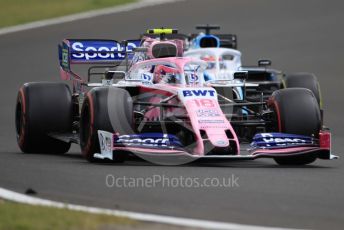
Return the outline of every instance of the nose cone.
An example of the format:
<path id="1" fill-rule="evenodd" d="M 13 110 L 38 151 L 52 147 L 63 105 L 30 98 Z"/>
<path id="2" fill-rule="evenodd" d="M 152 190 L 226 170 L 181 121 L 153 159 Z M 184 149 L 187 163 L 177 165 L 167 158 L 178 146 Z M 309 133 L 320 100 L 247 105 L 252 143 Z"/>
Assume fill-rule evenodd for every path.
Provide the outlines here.
<path id="1" fill-rule="evenodd" d="M 224 130 L 220 130 L 219 129 L 215 130 L 206 130 L 206 132 L 208 139 L 213 146 L 216 147 L 228 147 L 229 145 L 229 141 L 227 136 Z"/>

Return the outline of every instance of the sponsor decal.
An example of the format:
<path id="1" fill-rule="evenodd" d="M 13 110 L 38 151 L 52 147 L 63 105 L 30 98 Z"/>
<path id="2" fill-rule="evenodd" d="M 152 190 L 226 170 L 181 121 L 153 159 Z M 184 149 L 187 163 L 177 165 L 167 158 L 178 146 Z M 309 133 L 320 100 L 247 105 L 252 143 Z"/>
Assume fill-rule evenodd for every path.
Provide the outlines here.
<path id="1" fill-rule="evenodd" d="M 71 61 L 93 61 L 116 60 L 124 60 L 126 54 L 122 53 L 116 53 L 119 52 L 123 52 L 126 48 L 116 41 L 98 40 L 91 41 L 74 40 L 70 41 L 71 46 L 70 50 L 71 54 Z M 127 51 L 131 51 L 139 45 L 139 41 L 134 41 L 132 42 L 128 42 Z M 132 57 L 134 55 L 131 55 L 131 59 Z"/>
<path id="2" fill-rule="evenodd" d="M 70 69 L 69 52 L 69 48 L 67 44 L 65 43 L 63 43 L 58 46 L 59 60 L 60 66 L 61 66 L 64 71 L 65 69 L 65 71 Z"/>
<path id="3" fill-rule="evenodd" d="M 99 137 L 101 152 L 112 152 L 111 139 L 111 134 L 109 135 L 105 135 L 109 133 L 99 132 Z"/>
<path id="4" fill-rule="evenodd" d="M 220 116 L 220 112 L 218 110 L 214 109 L 200 109 L 196 111 L 197 116 L 200 117 L 216 117 Z"/>
<path id="5" fill-rule="evenodd" d="M 208 124 L 217 124 L 224 123 L 224 120 L 199 120 L 197 121 L 201 124 L 205 124 L 203 123 Z"/>
<path id="6" fill-rule="evenodd" d="M 69 67 L 69 62 L 68 49 L 62 49 L 62 67 L 66 68 L 67 70 Z"/>
<path id="7" fill-rule="evenodd" d="M 144 73 L 142 73 L 141 76 L 142 81 L 147 82 L 152 82 L 153 77 L 152 74 Z"/>
<path id="8" fill-rule="evenodd" d="M 216 141 L 216 144 L 219 146 L 227 146 L 228 144 L 228 142 L 224 140 L 218 140 L 220 141 Z"/>
<path id="9" fill-rule="evenodd" d="M 182 102 L 185 103 L 186 101 L 193 100 L 196 104 L 197 107 L 213 107 L 216 103 L 217 98 L 217 94 L 215 90 L 213 88 L 207 87 L 204 87 L 200 88 L 187 88 L 179 89 L 178 91 L 178 95 Z"/>
<path id="10" fill-rule="evenodd" d="M 182 145 L 178 138 L 175 135 L 158 133 L 142 133 L 142 134 L 120 135 L 114 135 L 114 145 L 136 146 L 158 147 L 182 147 Z"/>
<path id="11" fill-rule="evenodd" d="M 210 126 L 202 124 L 200 127 L 200 129 L 209 129 L 207 128 L 216 129 L 228 129 L 228 126 L 222 125 L 224 126 L 212 125 Z"/>
<path id="12" fill-rule="evenodd" d="M 189 73 L 189 83 L 194 83 L 198 82 L 199 78 L 195 73 L 191 73 L 190 75 Z"/>
<path id="13" fill-rule="evenodd" d="M 201 89 L 196 89 L 192 90 L 183 90 L 182 92 L 184 97 L 190 97 L 194 96 L 199 97 L 204 97 L 208 96 L 213 97 L 216 95 L 215 92 L 215 90 Z"/>
<path id="14" fill-rule="evenodd" d="M 296 145 L 309 145 L 314 144 L 314 139 L 311 137 L 304 136 L 300 135 L 287 134 L 281 133 L 261 133 L 255 135 L 251 144 L 251 147 L 258 148 L 280 147 L 288 147 Z"/>

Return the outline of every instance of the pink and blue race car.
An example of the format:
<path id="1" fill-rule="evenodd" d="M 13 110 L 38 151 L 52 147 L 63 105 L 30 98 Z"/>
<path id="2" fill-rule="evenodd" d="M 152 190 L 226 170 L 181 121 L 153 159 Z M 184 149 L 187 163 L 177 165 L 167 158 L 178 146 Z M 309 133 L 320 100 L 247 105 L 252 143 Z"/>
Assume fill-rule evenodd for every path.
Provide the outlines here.
<path id="1" fill-rule="evenodd" d="M 121 43 L 113 40 L 99 40 L 65 39 L 59 46 L 60 69 L 62 79 L 72 81 L 72 91 L 66 83 L 25 83 L 19 90 L 16 107 L 16 127 L 18 144 L 23 152 L 64 153 L 69 150 L 71 143 L 79 143 L 83 155 L 88 161 L 109 160 L 119 162 L 139 157 L 156 163 L 171 164 L 180 164 L 192 161 L 217 161 L 250 160 L 261 158 L 272 158 L 279 164 L 308 164 L 318 159 L 333 159 L 337 157 L 331 153 L 331 133 L 324 127 L 317 99 L 310 90 L 303 88 L 291 88 L 275 90 L 267 101 L 249 101 L 239 97 L 235 90 L 236 86 L 225 84 L 208 85 L 203 76 L 208 66 L 205 61 L 189 57 L 181 57 L 177 43 L 167 42 L 162 35 L 158 40 L 129 40 Z M 232 73 L 235 79 L 245 79 L 245 72 Z M 77 72 L 76 65 L 86 67 L 84 75 Z M 162 29 L 154 32 L 161 34 L 173 33 L 172 30 Z M 245 88 L 245 80 L 240 86 Z"/>

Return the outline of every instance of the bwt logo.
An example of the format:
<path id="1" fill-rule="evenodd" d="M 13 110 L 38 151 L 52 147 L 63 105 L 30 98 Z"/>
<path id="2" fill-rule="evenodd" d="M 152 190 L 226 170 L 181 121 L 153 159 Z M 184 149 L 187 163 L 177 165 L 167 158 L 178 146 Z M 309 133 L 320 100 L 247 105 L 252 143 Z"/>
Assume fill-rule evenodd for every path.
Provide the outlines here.
<path id="1" fill-rule="evenodd" d="M 215 96 L 215 90 L 183 90 L 183 95 L 184 97 L 195 96 L 201 97 L 210 96 L 212 97 Z"/>
<path id="2" fill-rule="evenodd" d="M 118 43 L 105 43 L 102 45 L 90 43 L 74 42 L 71 47 L 73 52 L 75 52 L 76 53 L 72 54 L 72 58 L 79 59 L 84 59 L 88 60 L 97 59 L 115 59 L 119 58 L 121 59 L 125 58 L 125 54 L 123 53 L 115 53 L 118 52 L 124 51 L 125 48 Z M 131 43 L 129 42 L 127 47 L 127 51 L 131 51 L 136 47 L 136 43 Z"/>

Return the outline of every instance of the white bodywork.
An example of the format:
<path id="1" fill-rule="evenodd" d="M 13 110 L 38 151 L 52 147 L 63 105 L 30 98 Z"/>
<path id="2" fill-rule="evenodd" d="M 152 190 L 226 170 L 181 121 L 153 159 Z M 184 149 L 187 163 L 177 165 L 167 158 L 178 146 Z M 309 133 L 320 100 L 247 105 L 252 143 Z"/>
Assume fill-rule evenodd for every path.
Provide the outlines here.
<path id="1" fill-rule="evenodd" d="M 100 147 L 100 153 L 96 153 L 94 154 L 94 158 L 100 159 L 105 160 L 103 159 L 113 160 L 113 148 L 112 150 L 113 144 L 113 135 L 112 133 L 100 130 L 98 130 L 98 136 Z"/>
<path id="2" fill-rule="evenodd" d="M 208 66 L 205 72 L 208 81 L 229 80 L 234 80 L 233 76 L 234 72 L 237 72 L 242 65 L 241 60 L 241 52 L 233 49 L 225 48 L 201 48 L 199 49 L 194 49 L 184 52 L 184 56 L 196 58 L 207 62 Z"/>

